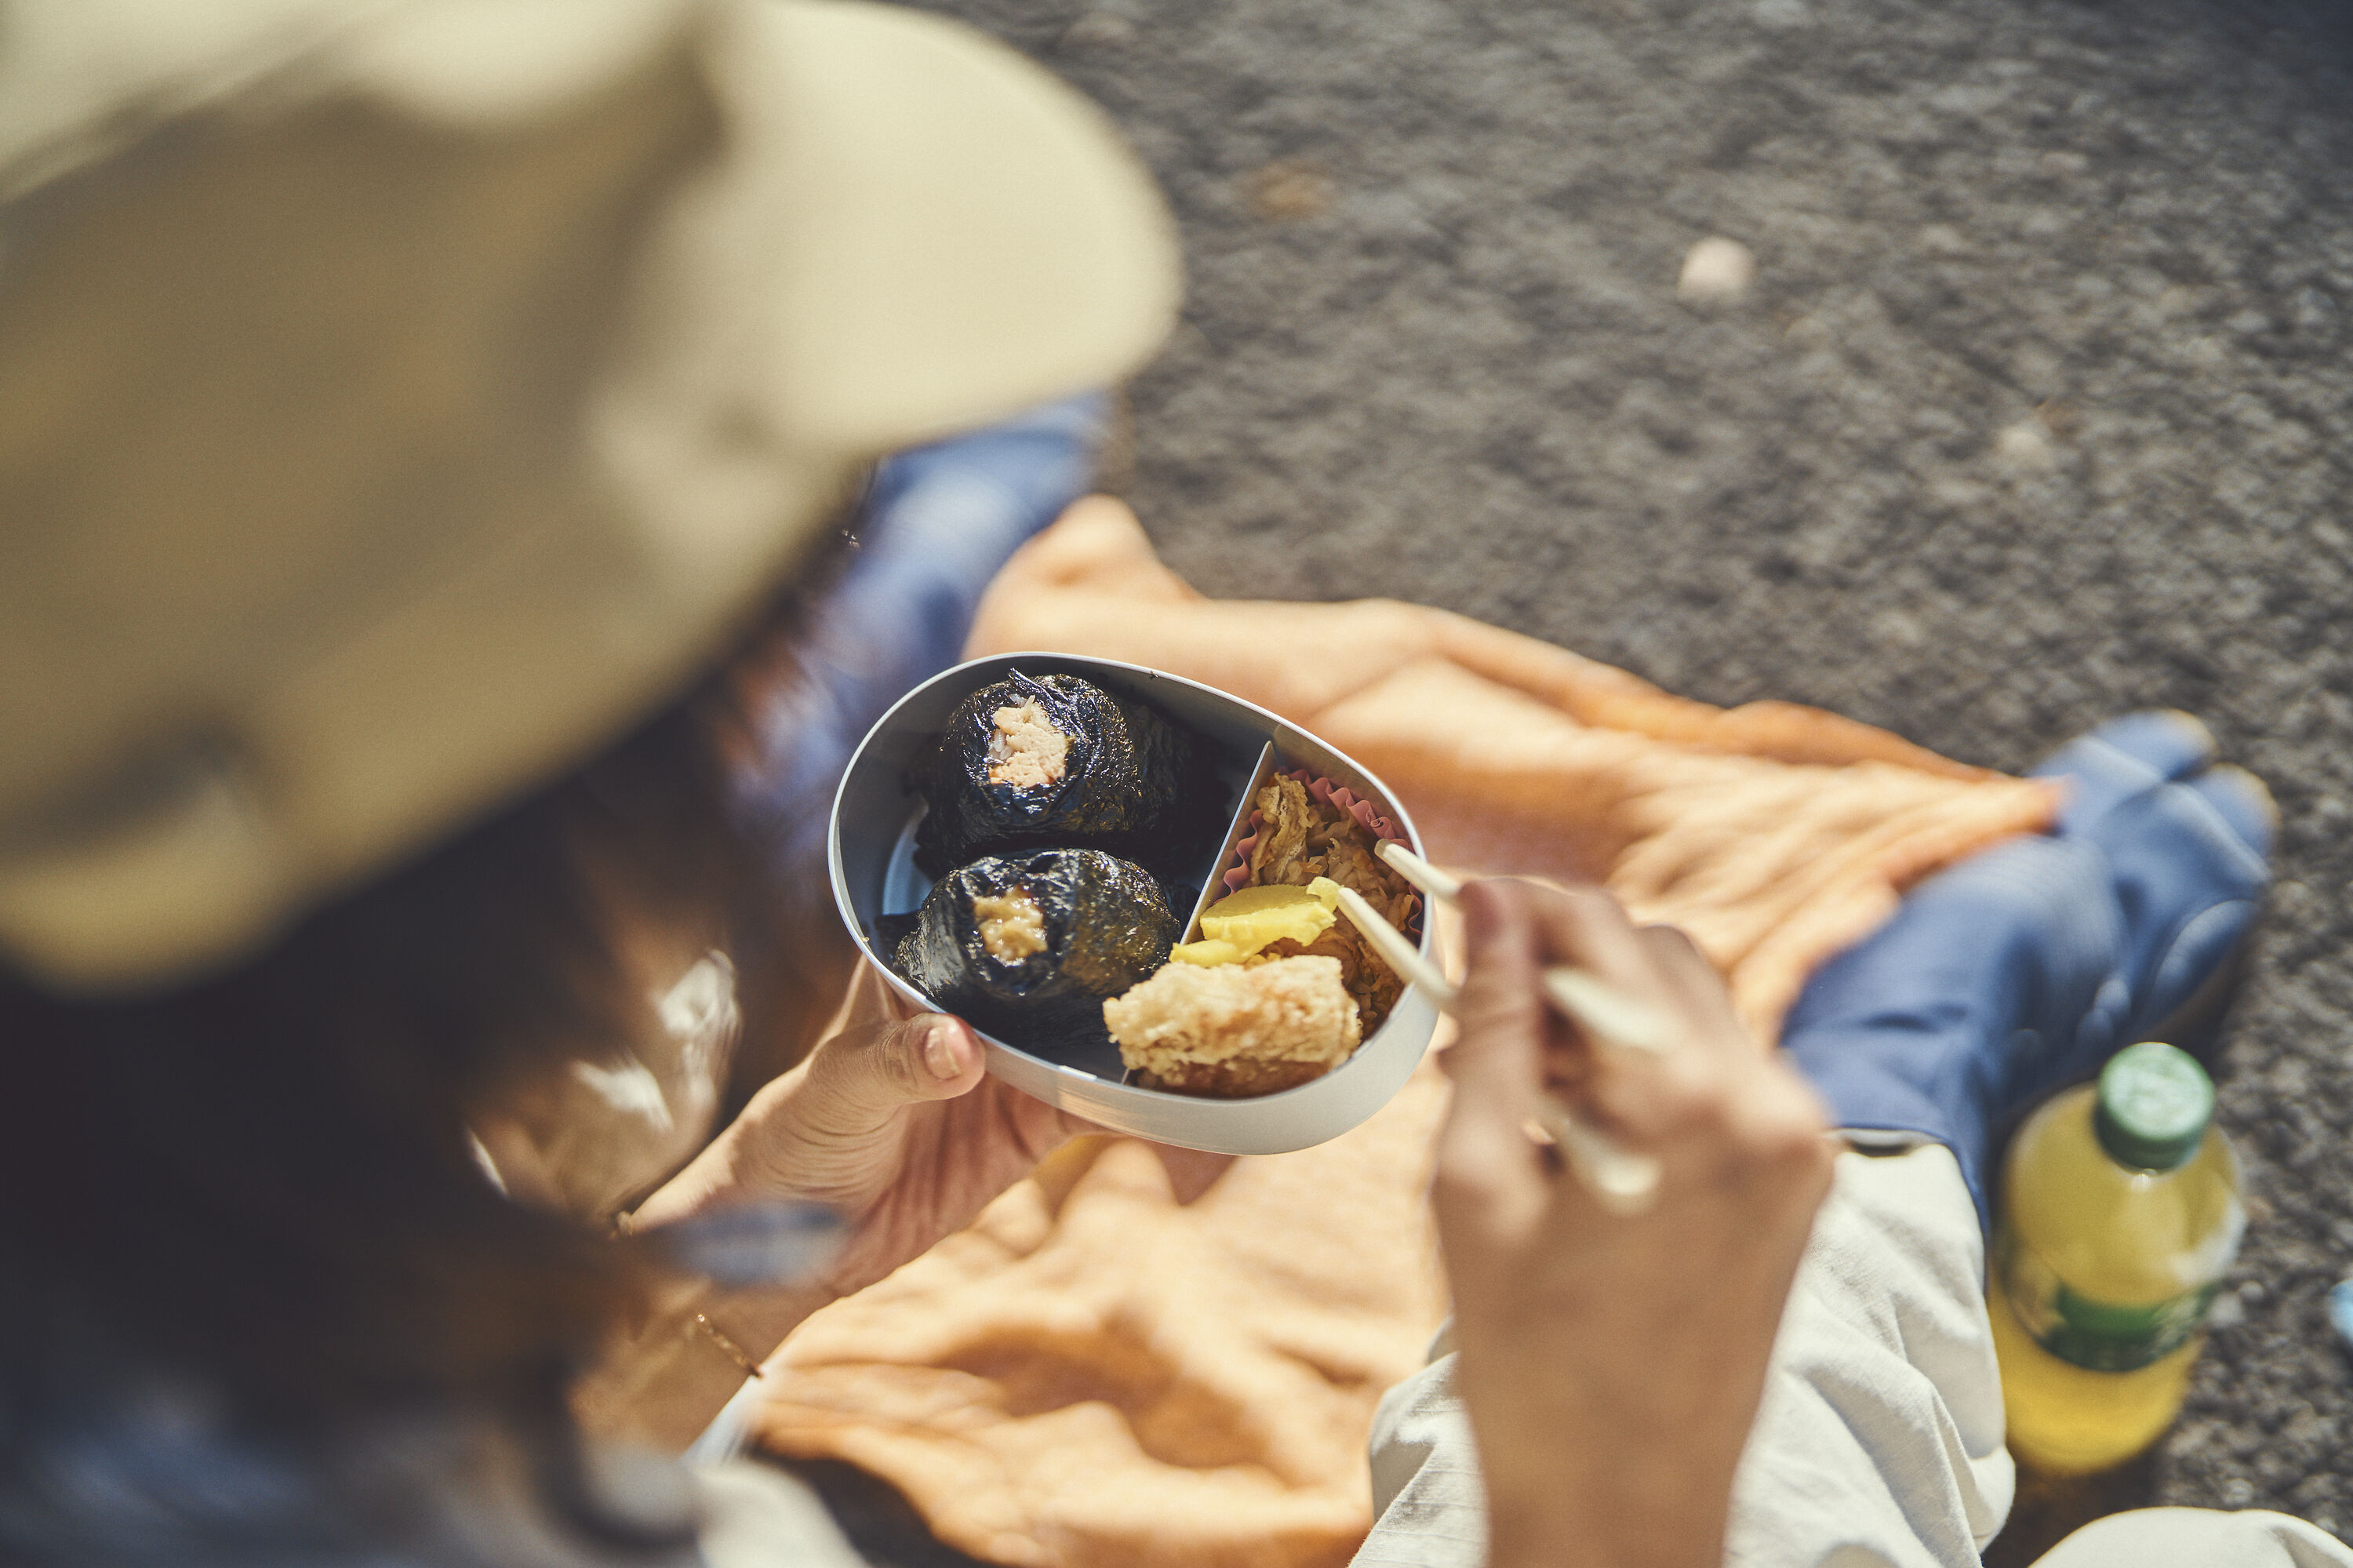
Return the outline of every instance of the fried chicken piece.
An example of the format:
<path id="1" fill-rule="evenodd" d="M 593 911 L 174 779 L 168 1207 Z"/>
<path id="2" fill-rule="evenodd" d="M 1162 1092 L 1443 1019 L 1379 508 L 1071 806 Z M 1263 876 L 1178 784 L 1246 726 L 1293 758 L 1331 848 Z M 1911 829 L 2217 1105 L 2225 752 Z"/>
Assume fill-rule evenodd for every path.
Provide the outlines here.
<path id="1" fill-rule="evenodd" d="M 1103 1006 L 1104 1019 L 1127 1066 L 1149 1087 L 1212 1097 L 1243 1097 L 1280 1091 L 1322 1075 L 1350 1056 L 1363 1039 L 1356 1004 L 1342 983 L 1342 965 L 1333 958 L 1311 955 L 1241 966 L 1200 967 L 1174 962 Z"/>

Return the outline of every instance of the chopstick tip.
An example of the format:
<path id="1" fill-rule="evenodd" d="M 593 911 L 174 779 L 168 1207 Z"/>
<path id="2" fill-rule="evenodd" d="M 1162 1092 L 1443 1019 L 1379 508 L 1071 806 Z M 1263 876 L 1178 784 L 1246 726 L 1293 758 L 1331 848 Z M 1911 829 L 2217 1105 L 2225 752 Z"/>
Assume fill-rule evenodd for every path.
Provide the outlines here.
<path id="1" fill-rule="evenodd" d="M 1376 852 L 1409 882 L 1433 899 L 1451 905 L 1457 900 L 1462 885 L 1461 880 L 1448 875 L 1398 841 L 1384 840 Z"/>

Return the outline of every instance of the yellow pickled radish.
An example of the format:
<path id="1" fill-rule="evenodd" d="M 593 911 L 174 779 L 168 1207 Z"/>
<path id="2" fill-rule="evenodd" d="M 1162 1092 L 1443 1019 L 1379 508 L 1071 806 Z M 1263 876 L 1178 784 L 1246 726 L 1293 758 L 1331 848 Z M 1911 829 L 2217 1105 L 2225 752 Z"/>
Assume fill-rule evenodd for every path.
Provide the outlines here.
<path id="1" fill-rule="evenodd" d="M 1207 967 L 1242 962 L 1274 942 L 1290 938 L 1304 946 L 1312 943 L 1335 923 L 1339 886 L 1327 878 L 1318 877 L 1306 886 L 1268 885 L 1247 887 L 1218 901 L 1202 914 L 1203 940 L 1173 948 L 1171 956 L 1178 961 Z"/>
<path id="2" fill-rule="evenodd" d="M 1251 955 L 1229 941 L 1215 939 L 1204 939 L 1199 941 L 1174 946 L 1170 951 L 1173 960 L 1200 967 L 1215 967 L 1240 963 Z"/>

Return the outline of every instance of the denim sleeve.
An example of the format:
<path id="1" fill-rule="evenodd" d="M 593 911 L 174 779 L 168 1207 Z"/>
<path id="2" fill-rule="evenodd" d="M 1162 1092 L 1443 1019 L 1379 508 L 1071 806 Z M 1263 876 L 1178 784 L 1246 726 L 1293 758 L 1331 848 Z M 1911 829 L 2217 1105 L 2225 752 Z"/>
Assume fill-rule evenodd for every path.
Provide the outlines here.
<path id="1" fill-rule="evenodd" d="M 759 761 L 739 781 L 744 806 L 771 830 L 777 871 L 787 885 L 822 885 L 826 827 L 834 790 L 863 734 L 901 695 L 957 662 L 985 589 L 1014 552 L 1089 489 L 1107 415 L 1108 398 L 1093 393 L 1041 408 L 995 427 L 892 456 L 875 471 L 855 525 L 856 552 L 838 586 L 816 606 L 797 652 L 798 671 L 761 716 Z"/>

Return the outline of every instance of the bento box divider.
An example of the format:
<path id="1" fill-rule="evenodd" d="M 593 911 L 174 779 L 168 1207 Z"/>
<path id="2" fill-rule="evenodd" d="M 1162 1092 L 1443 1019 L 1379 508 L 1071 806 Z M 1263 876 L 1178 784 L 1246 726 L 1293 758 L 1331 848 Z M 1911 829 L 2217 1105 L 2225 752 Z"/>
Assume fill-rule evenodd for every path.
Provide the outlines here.
<path id="1" fill-rule="evenodd" d="M 1279 770 L 1279 758 L 1271 741 L 1263 745 L 1236 807 L 1229 825 L 1215 857 L 1206 872 L 1203 885 L 1186 926 L 1183 940 L 1189 943 L 1201 939 L 1200 922 L 1204 911 L 1227 893 L 1222 879 L 1240 842 L 1248 835 L 1255 796 Z"/>

